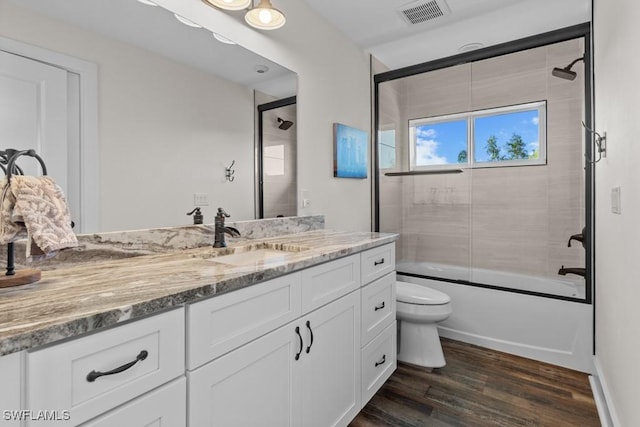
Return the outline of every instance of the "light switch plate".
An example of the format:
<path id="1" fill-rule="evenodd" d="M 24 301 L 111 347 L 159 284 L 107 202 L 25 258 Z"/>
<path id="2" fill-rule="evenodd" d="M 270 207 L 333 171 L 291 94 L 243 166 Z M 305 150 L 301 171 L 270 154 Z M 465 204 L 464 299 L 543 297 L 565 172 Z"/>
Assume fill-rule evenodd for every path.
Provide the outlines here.
<path id="1" fill-rule="evenodd" d="M 621 188 L 622 187 L 618 186 L 617 187 L 613 187 L 611 190 L 611 209 L 612 213 L 617 214 L 621 214 Z"/>
<path id="2" fill-rule="evenodd" d="M 209 204 L 208 198 L 208 194 L 204 193 L 194 193 L 194 206 L 208 206 Z"/>

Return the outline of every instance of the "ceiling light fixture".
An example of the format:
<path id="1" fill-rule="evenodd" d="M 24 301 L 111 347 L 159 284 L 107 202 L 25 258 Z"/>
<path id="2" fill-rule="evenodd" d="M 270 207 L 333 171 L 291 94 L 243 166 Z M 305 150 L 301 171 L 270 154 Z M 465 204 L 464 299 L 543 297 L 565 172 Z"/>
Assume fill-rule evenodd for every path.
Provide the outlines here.
<path id="1" fill-rule="evenodd" d="M 138 0 L 138 2 L 139 2 L 146 5 L 151 6 L 156 6 L 158 5 L 154 2 L 149 0 Z"/>
<path id="2" fill-rule="evenodd" d="M 252 0 L 202 0 L 206 3 L 215 7 L 225 10 L 240 10 L 247 9 L 251 4 Z"/>
<path id="3" fill-rule="evenodd" d="M 280 28 L 285 24 L 286 19 L 283 13 L 277 9 L 273 8 L 270 0 L 260 0 L 258 6 L 251 9 L 245 14 L 245 19 L 248 24 L 256 29 L 265 30 L 272 30 Z"/>
<path id="4" fill-rule="evenodd" d="M 220 42 L 226 44 L 233 45 L 237 44 L 235 42 L 217 33 L 213 33 L 214 38 Z"/>
<path id="5" fill-rule="evenodd" d="M 188 26 L 195 28 L 203 28 L 198 24 L 197 24 L 194 22 L 177 14 L 174 14 L 175 18 L 182 23 Z"/>

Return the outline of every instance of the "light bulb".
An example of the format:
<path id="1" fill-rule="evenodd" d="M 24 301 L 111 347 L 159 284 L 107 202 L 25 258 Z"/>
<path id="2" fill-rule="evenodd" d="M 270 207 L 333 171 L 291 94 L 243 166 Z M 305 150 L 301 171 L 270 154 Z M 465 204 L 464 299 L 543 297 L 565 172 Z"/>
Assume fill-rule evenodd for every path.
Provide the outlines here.
<path id="1" fill-rule="evenodd" d="M 263 24 L 267 24 L 271 22 L 272 20 L 272 16 L 271 12 L 267 9 L 261 9 L 259 13 L 259 19 Z"/>

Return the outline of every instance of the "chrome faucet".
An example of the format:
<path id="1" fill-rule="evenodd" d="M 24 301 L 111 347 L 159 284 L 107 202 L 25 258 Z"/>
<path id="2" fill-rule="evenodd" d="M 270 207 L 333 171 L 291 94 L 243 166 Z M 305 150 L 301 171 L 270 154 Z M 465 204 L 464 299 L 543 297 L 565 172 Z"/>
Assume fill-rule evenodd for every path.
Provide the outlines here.
<path id="1" fill-rule="evenodd" d="M 232 227 L 225 226 L 225 219 L 231 216 L 225 212 L 223 208 L 218 208 L 218 210 L 215 218 L 214 241 L 213 247 L 219 248 L 226 247 L 225 237 L 225 233 L 233 237 L 240 237 L 240 232 L 236 228 Z"/>

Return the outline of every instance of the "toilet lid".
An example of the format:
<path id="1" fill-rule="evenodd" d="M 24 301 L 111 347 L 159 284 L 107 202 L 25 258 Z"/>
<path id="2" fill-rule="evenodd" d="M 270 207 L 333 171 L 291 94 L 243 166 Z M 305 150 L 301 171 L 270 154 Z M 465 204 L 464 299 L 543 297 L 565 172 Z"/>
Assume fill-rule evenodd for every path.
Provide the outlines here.
<path id="1" fill-rule="evenodd" d="M 417 284 L 398 281 L 396 283 L 396 300 L 400 302 L 423 305 L 440 305 L 449 303 L 451 300 L 448 294 Z"/>

